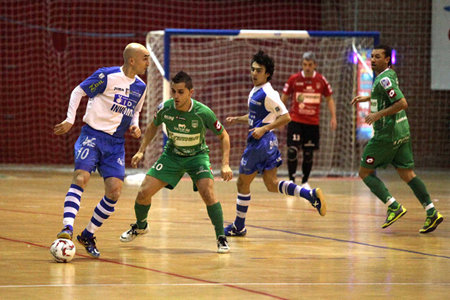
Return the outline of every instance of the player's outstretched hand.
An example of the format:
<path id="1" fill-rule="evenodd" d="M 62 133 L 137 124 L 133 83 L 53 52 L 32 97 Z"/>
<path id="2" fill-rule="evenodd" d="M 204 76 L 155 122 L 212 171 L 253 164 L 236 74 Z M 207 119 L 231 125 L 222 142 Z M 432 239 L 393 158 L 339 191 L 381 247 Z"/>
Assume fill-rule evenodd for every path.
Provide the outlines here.
<path id="1" fill-rule="evenodd" d="M 66 133 L 72 128 L 73 124 L 71 124 L 65 120 L 65 121 L 62 122 L 54 126 L 54 134 L 59 135 L 65 134 Z"/>
<path id="2" fill-rule="evenodd" d="M 237 117 L 227 117 L 226 119 L 226 123 L 232 125 L 230 124 L 234 124 L 236 120 Z"/>
<path id="3" fill-rule="evenodd" d="M 224 181 L 230 181 L 232 179 L 233 175 L 231 168 L 230 169 L 229 165 L 223 165 L 221 168 L 221 175 Z"/>
<path id="4" fill-rule="evenodd" d="M 135 125 L 133 125 L 129 127 L 129 131 L 132 137 L 137 138 L 139 138 L 141 135 L 141 131 L 139 127 Z"/>
<path id="5" fill-rule="evenodd" d="M 133 168 L 137 168 L 138 163 L 141 161 L 144 155 L 144 153 L 138 151 L 132 158 L 131 163 L 131 165 Z"/>
<path id="6" fill-rule="evenodd" d="M 359 102 L 363 102 L 368 101 L 370 100 L 370 96 L 365 96 L 357 95 L 359 96 L 354 97 L 351 102 L 352 106 L 353 105 Z"/>

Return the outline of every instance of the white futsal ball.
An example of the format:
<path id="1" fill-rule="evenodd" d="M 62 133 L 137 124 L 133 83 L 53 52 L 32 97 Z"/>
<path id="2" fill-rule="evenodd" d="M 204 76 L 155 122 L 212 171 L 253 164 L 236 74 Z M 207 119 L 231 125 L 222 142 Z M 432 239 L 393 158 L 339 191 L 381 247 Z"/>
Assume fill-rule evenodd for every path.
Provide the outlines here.
<path id="1" fill-rule="evenodd" d="M 76 249 L 74 244 L 71 240 L 65 239 L 56 239 L 52 244 L 50 248 L 50 252 L 53 256 L 56 262 L 65 263 L 70 262 L 73 258 L 76 252 Z"/>

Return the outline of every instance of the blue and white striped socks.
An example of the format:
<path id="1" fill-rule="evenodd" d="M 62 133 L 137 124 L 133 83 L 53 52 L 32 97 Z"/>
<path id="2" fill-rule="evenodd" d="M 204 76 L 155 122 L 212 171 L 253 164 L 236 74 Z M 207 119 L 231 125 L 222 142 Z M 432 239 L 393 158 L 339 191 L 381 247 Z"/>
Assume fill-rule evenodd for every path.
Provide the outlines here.
<path id="1" fill-rule="evenodd" d="M 104 196 L 101 201 L 97 204 L 92 217 L 89 223 L 86 228 L 82 233 L 82 236 L 87 237 L 92 237 L 95 232 L 109 217 L 113 213 L 115 209 L 114 208 L 117 202 L 110 199 Z"/>
<path id="2" fill-rule="evenodd" d="M 306 199 L 311 202 L 313 199 L 311 191 L 305 188 L 303 188 L 290 181 L 279 181 L 278 185 L 278 189 L 281 194 L 283 194 L 291 196 L 302 197 Z"/>
<path id="3" fill-rule="evenodd" d="M 82 194 L 84 191 L 82 188 L 77 185 L 73 184 L 72 183 L 65 198 L 64 206 L 63 225 L 64 227 L 69 226 L 71 226 L 72 231 L 73 227 L 76 216 L 80 208 L 80 203 Z"/>
<path id="4" fill-rule="evenodd" d="M 251 194 L 242 194 L 238 193 L 236 208 L 236 218 L 234 222 L 235 225 L 238 230 L 242 230 L 245 226 L 245 220 L 250 200 L 251 200 Z"/>

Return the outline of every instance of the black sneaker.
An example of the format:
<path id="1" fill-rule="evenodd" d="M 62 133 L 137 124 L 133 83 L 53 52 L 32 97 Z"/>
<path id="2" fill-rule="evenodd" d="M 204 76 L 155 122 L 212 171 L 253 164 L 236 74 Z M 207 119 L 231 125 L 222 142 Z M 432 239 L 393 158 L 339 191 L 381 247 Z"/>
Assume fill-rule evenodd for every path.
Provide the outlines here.
<path id="1" fill-rule="evenodd" d="M 73 233 L 73 229 L 72 226 L 68 225 L 67 225 L 57 234 L 57 238 L 64 239 L 72 240 Z"/>
<path id="2" fill-rule="evenodd" d="M 428 233 L 434 231 L 437 227 L 443 220 L 444 219 L 442 215 L 437 211 L 435 211 L 433 215 L 428 217 L 428 215 L 425 222 L 425 223 L 423 227 L 419 232 L 422 233 Z"/>
<path id="3" fill-rule="evenodd" d="M 100 253 L 96 247 L 96 238 L 94 237 L 89 238 L 81 236 L 83 235 L 81 234 L 77 236 L 77 239 L 80 244 L 85 247 L 86 250 L 89 255 L 95 258 L 98 258 L 100 255 Z"/>
<path id="4" fill-rule="evenodd" d="M 217 252 L 220 253 L 228 253 L 230 250 L 230 248 L 227 241 L 226 237 L 224 235 L 220 235 L 219 237 L 218 235 L 217 244 L 218 249 Z"/>
<path id="5" fill-rule="evenodd" d="M 396 209 L 395 210 L 390 208 L 388 208 L 387 212 L 387 216 L 385 222 L 382 226 L 382 228 L 385 228 L 391 225 L 392 224 L 405 214 L 406 214 L 407 210 L 404 206 L 400 204 L 400 206 Z"/>
<path id="6" fill-rule="evenodd" d="M 147 233 L 148 231 L 148 223 L 147 223 L 145 228 L 143 229 L 139 229 L 137 224 L 136 223 L 134 224 L 130 224 L 131 228 L 128 230 L 122 233 L 122 234 L 120 237 L 120 241 L 123 242 L 130 242 L 135 239 L 138 235 L 142 235 Z"/>

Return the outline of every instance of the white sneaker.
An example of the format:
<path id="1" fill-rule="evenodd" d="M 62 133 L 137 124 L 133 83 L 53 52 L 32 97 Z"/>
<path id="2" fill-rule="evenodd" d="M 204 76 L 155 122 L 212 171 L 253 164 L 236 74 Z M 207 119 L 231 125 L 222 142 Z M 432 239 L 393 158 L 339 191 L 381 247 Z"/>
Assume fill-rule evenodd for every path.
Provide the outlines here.
<path id="1" fill-rule="evenodd" d="M 120 241 L 123 242 L 130 242 L 135 239 L 138 235 L 142 235 L 147 233 L 148 231 L 148 222 L 147 225 L 144 229 L 139 229 L 136 223 L 135 224 L 131 224 L 131 228 L 127 231 L 124 232 L 120 237 Z"/>
<path id="2" fill-rule="evenodd" d="M 302 184 L 301 183 L 300 187 L 310 190 L 311 190 L 311 186 L 307 183 L 309 182 L 306 182 Z"/>
<path id="3" fill-rule="evenodd" d="M 217 240 L 217 245 L 218 249 L 217 252 L 220 253 L 228 253 L 230 250 L 230 248 L 227 241 L 226 237 L 224 235 L 220 235 Z"/>

